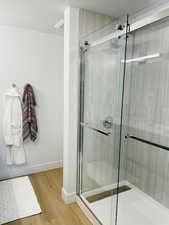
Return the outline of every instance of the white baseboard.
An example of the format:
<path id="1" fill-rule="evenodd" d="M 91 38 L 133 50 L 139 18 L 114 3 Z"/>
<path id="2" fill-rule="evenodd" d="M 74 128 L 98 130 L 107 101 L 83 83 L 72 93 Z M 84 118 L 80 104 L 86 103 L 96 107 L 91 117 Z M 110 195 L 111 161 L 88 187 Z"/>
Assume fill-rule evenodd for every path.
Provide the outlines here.
<path id="1" fill-rule="evenodd" d="M 61 160 L 59 161 L 54 161 L 41 164 L 39 164 L 31 166 L 26 165 L 20 166 L 11 166 L 7 168 L 10 168 L 6 170 L 9 170 L 4 174 L 0 174 L 1 180 L 11 178 L 27 175 L 28 175 L 32 174 L 49 170 L 57 168 L 62 168 L 63 166 L 63 161 Z"/>
<path id="2" fill-rule="evenodd" d="M 28 171 L 30 175 L 30 173 L 35 173 L 49 170 L 57 168 L 62 168 L 63 166 L 63 161 L 61 160 L 59 161 L 55 161 L 42 164 L 34 165 L 36 166 L 29 167 L 27 171 Z"/>
<path id="3" fill-rule="evenodd" d="M 62 198 L 65 204 L 69 204 L 75 202 L 76 202 L 76 193 L 75 192 L 71 193 L 66 192 L 66 191 L 63 187 L 62 189 Z"/>
<path id="4" fill-rule="evenodd" d="M 99 223 L 99 222 L 96 218 L 88 208 L 77 195 L 76 197 L 76 201 L 79 206 L 82 210 L 88 219 L 90 220 L 93 225 L 101 225 L 101 223 Z"/>

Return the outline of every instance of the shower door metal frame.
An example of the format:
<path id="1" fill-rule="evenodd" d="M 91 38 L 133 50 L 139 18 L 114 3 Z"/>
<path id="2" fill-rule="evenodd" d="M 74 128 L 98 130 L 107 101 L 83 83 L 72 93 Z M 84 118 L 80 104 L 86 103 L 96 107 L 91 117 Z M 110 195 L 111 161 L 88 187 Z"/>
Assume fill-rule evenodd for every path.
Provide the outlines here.
<path id="1" fill-rule="evenodd" d="M 77 202 L 80 200 L 88 211 L 89 211 L 93 218 L 97 223 L 98 224 L 103 225 L 99 219 L 96 216 L 86 203 L 81 196 L 82 184 L 82 175 L 83 157 L 83 126 L 81 126 L 82 119 L 84 115 L 84 83 L 83 62 L 86 50 L 84 47 L 80 47 L 79 50 L 80 65 L 79 66 L 79 94 L 78 99 L 79 97 L 78 112 L 78 131 L 77 150 L 77 169 L 76 184 L 76 188 Z"/>

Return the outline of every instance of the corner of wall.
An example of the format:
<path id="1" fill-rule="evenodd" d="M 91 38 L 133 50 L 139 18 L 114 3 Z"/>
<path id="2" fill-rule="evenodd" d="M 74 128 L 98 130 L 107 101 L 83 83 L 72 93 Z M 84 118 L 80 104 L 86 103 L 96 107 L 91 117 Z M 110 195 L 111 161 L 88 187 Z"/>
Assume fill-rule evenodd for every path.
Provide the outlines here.
<path id="1" fill-rule="evenodd" d="M 70 203 L 75 201 L 76 185 L 76 181 L 77 149 L 77 131 L 78 123 L 77 125 L 78 111 L 78 97 L 79 75 L 79 8 L 72 8 L 70 7 L 65 9 L 64 18 L 65 22 L 64 39 L 64 155 L 64 162 L 63 185 L 62 196 L 65 203 Z"/>

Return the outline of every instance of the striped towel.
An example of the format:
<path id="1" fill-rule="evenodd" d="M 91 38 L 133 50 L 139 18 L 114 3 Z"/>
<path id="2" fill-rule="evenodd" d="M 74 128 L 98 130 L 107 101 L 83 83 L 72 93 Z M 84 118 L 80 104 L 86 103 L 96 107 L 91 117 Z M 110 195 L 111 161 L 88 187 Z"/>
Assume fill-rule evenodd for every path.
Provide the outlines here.
<path id="1" fill-rule="evenodd" d="M 29 136 L 32 141 L 35 141 L 37 138 L 38 129 L 37 122 L 35 109 L 36 103 L 34 92 L 32 86 L 29 84 L 27 84 L 24 88 L 23 97 L 22 102 L 23 100 L 23 141 L 25 141 Z"/>

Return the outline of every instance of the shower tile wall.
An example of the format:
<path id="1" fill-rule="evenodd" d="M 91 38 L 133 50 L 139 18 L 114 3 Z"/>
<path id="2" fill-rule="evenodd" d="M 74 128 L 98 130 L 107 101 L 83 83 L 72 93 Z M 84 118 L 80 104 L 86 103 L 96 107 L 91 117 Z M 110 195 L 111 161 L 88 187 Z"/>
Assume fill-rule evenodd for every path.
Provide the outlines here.
<path id="1" fill-rule="evenodd" d="M 162 21 L 135 32 L 130 38 L 128 49 L 130 49 L 128 58 L 133 58 L 158 53 L 162 54 L 159 59 L 154 59 L 140 63 L 133 63 L 129 67 L 127 64 L 127 79 L 130 79 L 130 87 L 125 87 L 130 90 L 129 102 L 127 103 L 129 108 L 128 115 L 126 115 L 128 119 L 128 133 L 133 135 L 162 145 L 169 146 L 169 21 Z M 127 144 L 126 161 L 126 179 L 140 189 L 164 205 L 169 208 L 169 152 L 161 149 L 129 139 Z"/>
<path id="2" fill-rule="evenodd" d="M 79 18 L 80 23 L 79 26 L 80 39 L 81 43 L 82 43 L 87 40 L 87 41 L 91 42 L 96 40 L 107 34 L 111 33 L 113 28 L 113 24 L 117 21 L 113 18 L 109 16 L 103 14 L 97 13 L 84 9 L 80 9 Z"/>

